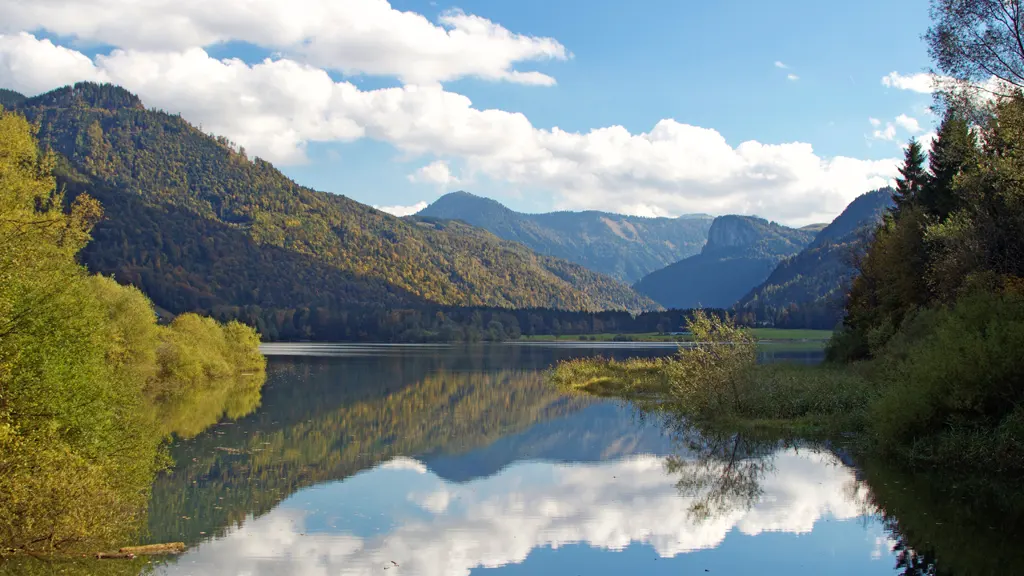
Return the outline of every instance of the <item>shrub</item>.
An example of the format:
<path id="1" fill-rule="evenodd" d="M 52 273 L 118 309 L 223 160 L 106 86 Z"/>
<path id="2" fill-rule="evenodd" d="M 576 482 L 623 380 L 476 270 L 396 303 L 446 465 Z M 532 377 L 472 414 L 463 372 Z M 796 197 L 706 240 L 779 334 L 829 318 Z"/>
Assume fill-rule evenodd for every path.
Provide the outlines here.
<path id="1" fill-rule="evenodd" d="M 880 445 L 922 459 L 952 462 L 972 460 L 998 467 L 1021 466 L 1024 462 L 1024 437 L 1019 435 L 1021 418 L 1019 406 L 1024 399 L 1024 376 L 1019 367 L 1021 352 L 1024 348 L 1024 297 L 1013 293 L 977 293 L 963 298 L 955 306 L 924 310 L 906 323 L 888 345 L 881 361 L 881 392 L 870 408 L 870 426 Z"/>

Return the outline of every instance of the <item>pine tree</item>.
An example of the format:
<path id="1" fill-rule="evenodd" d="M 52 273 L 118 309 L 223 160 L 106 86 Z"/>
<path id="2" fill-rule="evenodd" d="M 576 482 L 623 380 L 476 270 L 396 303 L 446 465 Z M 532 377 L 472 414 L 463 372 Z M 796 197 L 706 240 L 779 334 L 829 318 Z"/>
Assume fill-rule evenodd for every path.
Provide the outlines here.
<path id="1" fill-rule="evenodd" d="M 924 158 L 921 145 L 917 140 L 912 138 L 905 153 L 904 165 L 899 169 L 900 177 L 896 181 L 896 187 L 893 197 L 895 205 L 892 211 L 894 217 L 898 218 L 906 206 L 917 203 L 928 177 L 924 167 Z"/>
<path id="2" fill-rule="evenodd" d="M 929 167 L 931 175 L 920 194 L 920 204 L 928 214 L 943 220 L 960 206 L 960 200 L 954 190 L 954 178 L 971 165 L 977 154 L 975 139 L 966 119 L 952 107 L 946 113 L 940 126 L 937 137 L 933 142 L 929 156 Z"/>

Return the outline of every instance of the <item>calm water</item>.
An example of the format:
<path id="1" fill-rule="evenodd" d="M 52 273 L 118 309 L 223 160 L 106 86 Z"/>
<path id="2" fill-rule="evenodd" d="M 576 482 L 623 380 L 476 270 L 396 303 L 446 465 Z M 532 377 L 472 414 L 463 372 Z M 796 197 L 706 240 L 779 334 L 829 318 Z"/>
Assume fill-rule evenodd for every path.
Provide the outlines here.
<path id="1" fill-rule="evenodd" d="M 626 403 L 562 395 L 546 382 L 542 371 L 560 359 L 585 355 L 669 355 L 673 346 L 499 345 L 475 348 L 435 346 L 272 346 L 266 386 L 258 410 L 237 422 L 226 422 L 172 448 L 177 467 L 156 481 L 150 513 L 150 541 L 186 541 L 188 553 L 143 571 L 171 575 L 398 575 L 823 574 L 1018 574 L 1021 563 L 1019 496 L 972 483 L 902 474 L 866 463 L 856 468 L 844 451 L 820 445 L 755 441 L 733 435 L 712 437 L 698 435 L 670 416 L 641 412 Z M 763 360 L 816 361 L 820 352 L 766 352 Z"/>

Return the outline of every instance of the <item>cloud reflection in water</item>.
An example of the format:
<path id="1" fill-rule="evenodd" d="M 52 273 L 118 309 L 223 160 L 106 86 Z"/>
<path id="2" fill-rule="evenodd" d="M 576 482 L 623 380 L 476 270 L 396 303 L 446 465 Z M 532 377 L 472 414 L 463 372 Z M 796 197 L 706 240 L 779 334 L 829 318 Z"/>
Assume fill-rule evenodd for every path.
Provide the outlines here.
<path id="1" fill-rule="evenodd" d="M 397 563 L 403 575 L 464 576 L 476 567 L 495 567 L 523 562 L 535 549 L 581 544 L 597 549 L 622 550 L 635 542 L 650 546 L 662 559 L 720 545 L 732 529 L 751 536 L 770 531 L 806 534 L 822 519 L 849 520 L 865 514 L 867 490 L 855 480 L 853 471 L 828 452 L 789 449 L 775 453 L 771 472 L 760 481 L 760 495 L 751 507 L 732 507 L 701 520 L 692 513 L 693 495 L 680 495 L 675 475 L 668 474 L 662 456 L 638 455 L 615 461 L 577 465 L 530 462 L 515 463 L 495 475 L 463 483 L 447 482 L 410 458 L 393 461 L 345 480 L 301 491 L 261 518 L 252 519 L 224 537 L 201 545 L 160 571 L 167 574 L 245 574 L 350 575 L 377 574 Z M 865 556 L 871 553 L 876 535 L 866 535 Z"/>

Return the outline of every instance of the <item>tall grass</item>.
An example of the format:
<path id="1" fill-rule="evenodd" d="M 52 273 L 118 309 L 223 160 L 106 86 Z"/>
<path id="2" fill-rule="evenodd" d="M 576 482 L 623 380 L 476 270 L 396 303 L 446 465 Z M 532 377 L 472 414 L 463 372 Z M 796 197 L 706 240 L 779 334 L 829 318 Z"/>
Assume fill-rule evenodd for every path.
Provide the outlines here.
<path id="1" fill-rule="evenodd" d="M 780 427 L 799 425 L 803 431 L 849 429 L 862 417 L 870 399 L 870 387 L 863 368 L 817 367 L 793 364 L 756 365 L 756 340 L 750 333 L 728 320 L 697 313 L 687 326 L 697 342 L 691 347 L 683 347 L 670 358 L 614 360 L 606 359 L 577 359 L 558 364 L 552 374 L 552 382 L 563 388 L 597 394 L 653 399 L 703 426 L 722 427 L 731 426 Z"/>

